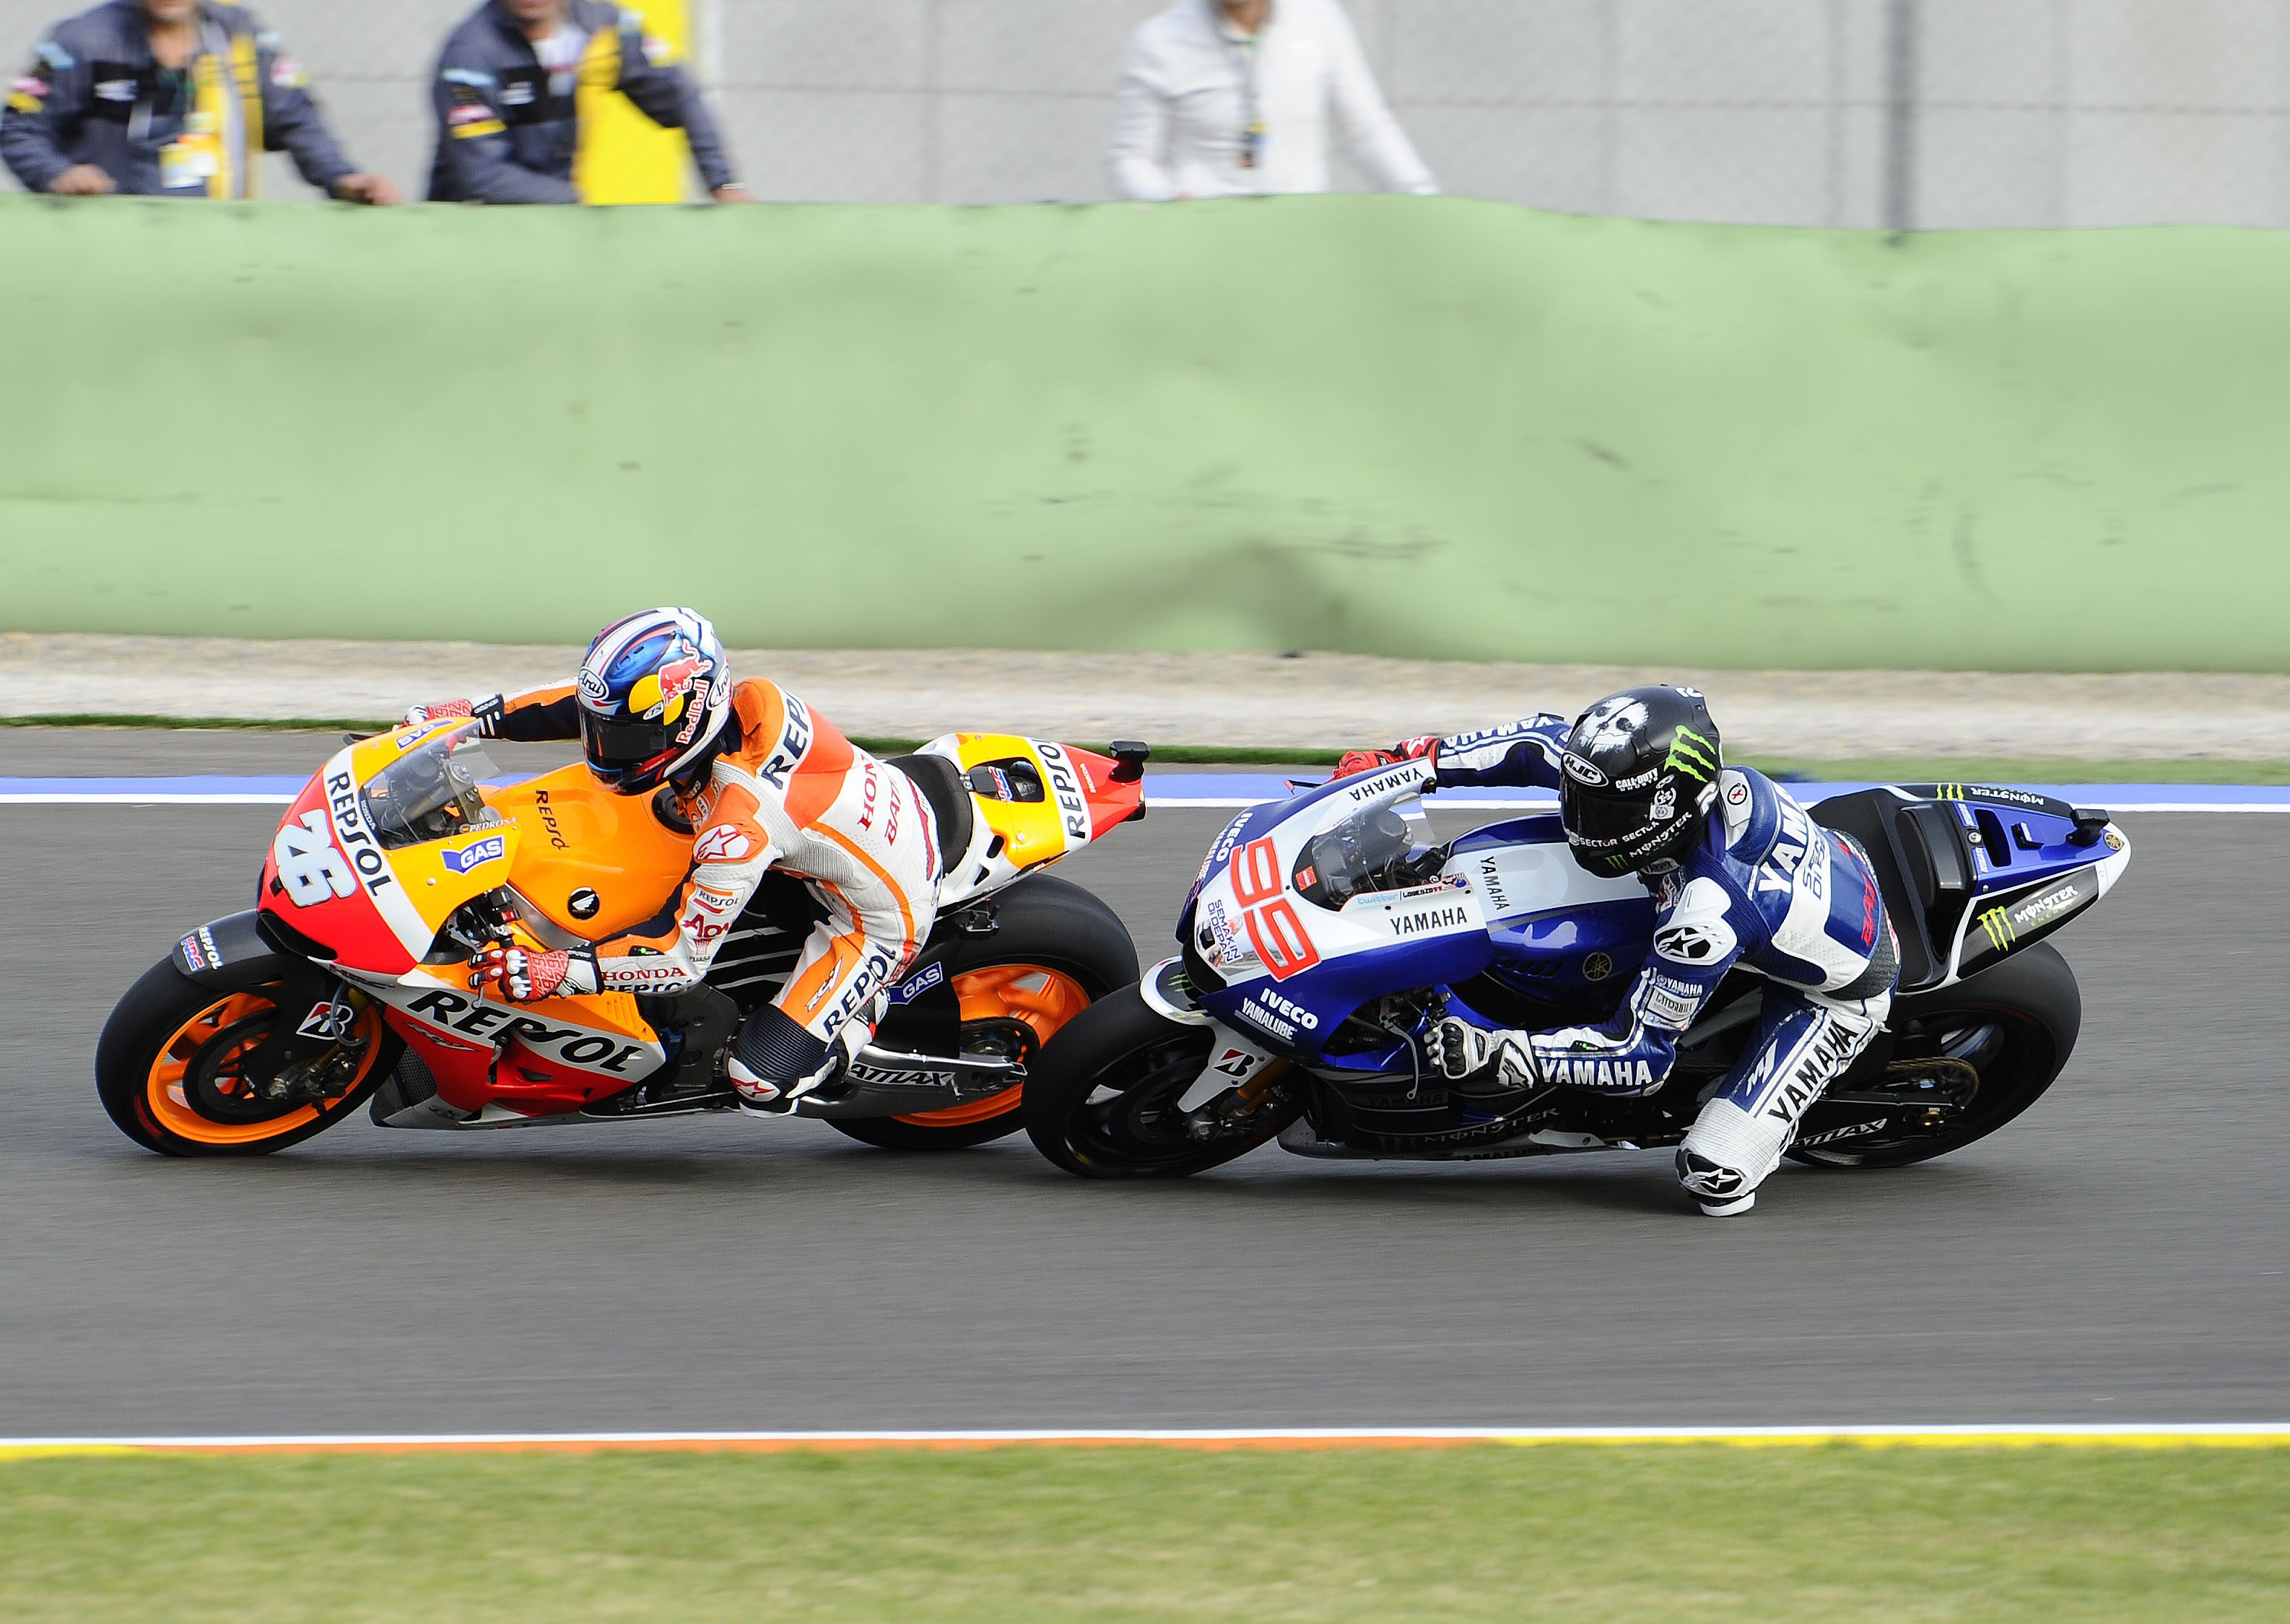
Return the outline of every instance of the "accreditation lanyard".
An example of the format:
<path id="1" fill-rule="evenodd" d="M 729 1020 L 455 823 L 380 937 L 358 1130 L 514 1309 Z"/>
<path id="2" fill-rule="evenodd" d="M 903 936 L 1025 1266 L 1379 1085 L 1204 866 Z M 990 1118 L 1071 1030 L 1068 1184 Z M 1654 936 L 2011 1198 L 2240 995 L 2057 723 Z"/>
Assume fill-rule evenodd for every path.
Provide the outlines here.
<path id="1" fill-rule="evenodd" d="M 1220 22 L 1218 31 L 1230 65 L 1240 84 L 1243 100 L 1243 117 L 1237 147 L 1236 166 L 1245 171 L 1258 168 L 1267 134 L 1262 116 L 1260 84 L 1261 29 L 1245 42 L 1236 42 L 1225 35 Z"/>

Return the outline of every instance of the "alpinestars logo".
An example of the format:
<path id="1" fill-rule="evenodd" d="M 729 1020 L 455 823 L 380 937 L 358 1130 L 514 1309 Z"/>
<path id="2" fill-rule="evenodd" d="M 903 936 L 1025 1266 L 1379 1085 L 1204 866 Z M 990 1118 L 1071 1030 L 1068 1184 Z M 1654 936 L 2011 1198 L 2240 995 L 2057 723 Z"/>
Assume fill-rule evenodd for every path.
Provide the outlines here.
<path id="1" fill-rule="evenodd" d="M 1746 1178 L 1740 1170 L 1721 1165 L 1694 1152 L 1681 1148 L 1677 1156 L 1677 1175 L 1685 1189 L 1693 1195 L 1718 1199 L 1724 1199 L 1740 1194 Z"/>
<path id="2" fill-rule="evenodd" d="M 1695 924 L 1680 924 L 1665 929 L 1656 933 L 1655 943 L 1657 950 L 1662 956 L 1684 963 L 1700 964 L 1711 962 L 1723 956 L 1724 950 L 1715 932 L 1705 926 Z"/>
<path id="3" fill-rule="evenodd" d="M 1718 771 L 1718 750 L 1711 741 L 1689 728 L 1679 726 L 1665 762 L 1665 769 L 1674 770 L 1698 782 L 1706 783 L 1714 780 Z"/>
<path id="4" fill-rule="evenodd" d="M 693 854 L 693 864 L 737 862 L 748 857 L 754 849 L 754 842 L 734 826 L 719 825 L 707 830 L 695 841 Z"/>

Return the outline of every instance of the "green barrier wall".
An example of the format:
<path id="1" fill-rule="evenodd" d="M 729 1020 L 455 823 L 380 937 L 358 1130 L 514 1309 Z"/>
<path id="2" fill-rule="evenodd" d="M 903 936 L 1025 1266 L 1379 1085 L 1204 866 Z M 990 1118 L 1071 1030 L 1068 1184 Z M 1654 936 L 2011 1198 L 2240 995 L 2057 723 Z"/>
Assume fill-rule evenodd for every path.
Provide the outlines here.
<path id="1" fill-rule="evenodd" d="M 2290 668 L 2290 235 L 2206 229 L 1918 236 L 1669 226 L 1562 217 L 1469 202 L 1343 197 L 1150 208 L 484 210 L 0 200 L 0 560 L 8 628 L 573 641 L 630 606 L 688 599 L 744 644 L 1326 649 L 1432 657 L 2003 668 Z"/>

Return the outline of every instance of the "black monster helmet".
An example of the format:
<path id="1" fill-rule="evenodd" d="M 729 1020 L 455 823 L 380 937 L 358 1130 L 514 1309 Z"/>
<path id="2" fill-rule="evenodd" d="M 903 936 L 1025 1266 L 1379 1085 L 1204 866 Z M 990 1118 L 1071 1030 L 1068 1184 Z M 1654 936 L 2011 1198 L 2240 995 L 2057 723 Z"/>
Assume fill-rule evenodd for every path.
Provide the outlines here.
<path id="1" fill-rule="evenodd" d="M 1715 802 L 1722 763 L 1718 732 L 1698 690 L 1653 684 L 1622 691 L 1598 701 L 1576 720 L 1561 760 L 1560 813 L 1577 864 L 1596 875 L 1671 871 L 1701 833 Z"/>

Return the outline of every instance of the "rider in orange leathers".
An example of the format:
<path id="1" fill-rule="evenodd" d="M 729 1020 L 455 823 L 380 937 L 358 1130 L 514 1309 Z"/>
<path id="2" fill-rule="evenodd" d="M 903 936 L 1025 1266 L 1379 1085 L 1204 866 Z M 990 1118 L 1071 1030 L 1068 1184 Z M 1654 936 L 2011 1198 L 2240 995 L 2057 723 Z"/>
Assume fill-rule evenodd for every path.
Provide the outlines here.
<path id="1" fill-rule="evenodd" d="M 733 1044 L 728 1072 L 745 1108 L 775 1115 L 835 1076 L 872 1035 L 886 992 L 930 933 L 942 860 L 931 807 L 906 774 L 859 748 L 795 696 L 760 678 L 732 684 L 725 654 L 709 621 L 688 609 L 662 608 L 631 616 L 605 628 L 589 647 L 574 683 L 413 708 L 409 723 L 470 715 L 485 735 L 515 740 L 581 740 L 589 768 L 609 790 L 634 796 L 669 786 L 694 831 L 692 866 L 679 890 L 654 919 L 583 948 L 538 953 L 496 944 L 473 961 L 474 980 L 513 1001 L 607 991 L 670 995 L 698 984 L 767 869 L 776 865 L 804 880 L 824 911 L 777 999 L 747 1017 Z"/>

